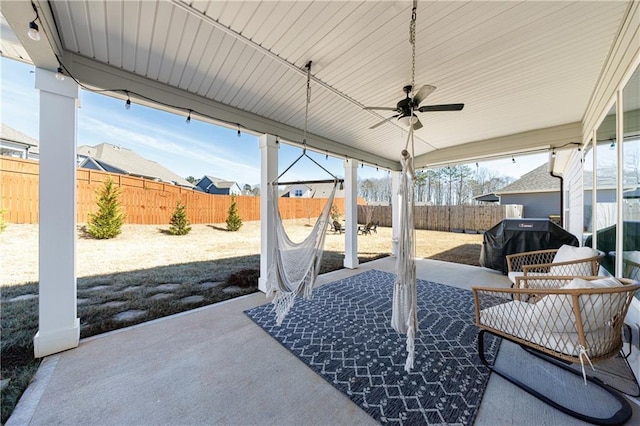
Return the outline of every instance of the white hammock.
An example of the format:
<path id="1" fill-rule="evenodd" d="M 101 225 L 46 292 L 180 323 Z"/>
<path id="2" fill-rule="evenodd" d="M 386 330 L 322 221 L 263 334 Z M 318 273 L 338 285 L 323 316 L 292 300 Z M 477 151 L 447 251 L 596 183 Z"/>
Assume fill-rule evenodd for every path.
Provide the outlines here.
<path id="1" fill-rule="evenodd" d="M 337 181 L 324 208 L 309 235 L 304 241 L 297 243 L 290 240 L 283 226 L 278 207 L 278 196 L 277 185 L 269 185 L 269 193 L 271 214 L 275 221 L 276 241 L 273 254 L 273 263 L 269 269 L 267 281 L 267 296 L 274 296 L 273 302 L 277 324 L 280 325 L 294 303 L 296 296 L 301 295 L 308 299 L 312 297 L 312 291 L 319 273 L 328 222 L 337 185 Z"/>
<path id="2" fill-rule="evenodd" d="M 407 357 L 404 369 L 408 372 L 413 368 L 415 349 L 415 336 L 418 330 L 417 307 L 417 294 L 415 256 L 415 232 L 413 218 L 414 198 L 413 183 L 416 178 L 411 164 L 412 160 L 406 148 L 402 153 L 401 161 L 403 165 L 399 191 L 400 200 L 398 204 L 400 208 L 400 219 L 396 265 L 396 275 L 394 286 L 391 325 L 399 333 L 407 335 L 406 341 Z M 409 140 L 413 141 L 413 129 L 411 127 L 407 143 L 408 147 Z"/>

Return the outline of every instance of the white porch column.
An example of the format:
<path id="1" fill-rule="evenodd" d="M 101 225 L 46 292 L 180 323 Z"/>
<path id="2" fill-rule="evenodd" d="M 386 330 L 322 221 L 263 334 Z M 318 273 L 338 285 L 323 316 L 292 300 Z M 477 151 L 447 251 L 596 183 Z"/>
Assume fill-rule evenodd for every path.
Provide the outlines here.
<path id="1" fill-rule="evenodd" d="M 400 235 L 400 227 L 401 207 L 399 191 L 400 185 L 401 172 L 392 172 L 391 200 L 392 212 L 392 255 L 396 256 L 397 252 Z"/>
<path id="2" fill-rule="evenodd" d="M 34 357 L 42 357 L 78 346 L 80 328 L 77 316 L 76 248 L 76 145 L 78 86 L 72 79 L 57 80 L 53 72 L 36 68 L 36 87 L 39 91 L 40 105 L 39 138 L 40 143 L 39 212 L 39 328 L 34 338 Z"/>
<path id="3" fill-rule="evenodd" d="M 344 160 L 345 178 L 344 186 L 345 194 L 345 250 L 344 267 L 352 269 L 357 268 L 359 263 L 357 253 L 357 233 L 358 219 L 357 215 L 358 211 L 357 204 L 357 170 L 359 162 L 353 159 Z"/>
<path id="4" fill-rule="evenodd" d="M 276 136 L 266 134 L 259 137 L 259 145 L 261 153 L 260 211 L 261 225 L 260 275 L 258 284 L 259 290 L 266 292 L 266 286 L 268 273 L 269 269 L 273 262 L 273 252 L 276 237 L 274 226 L 275 221 L 273 215 L 269 213 L 269 205 L 270 201 L 268 194 L 269 183 L 278 177 L 278 152 L 279 146 L 276 142 Z"/>

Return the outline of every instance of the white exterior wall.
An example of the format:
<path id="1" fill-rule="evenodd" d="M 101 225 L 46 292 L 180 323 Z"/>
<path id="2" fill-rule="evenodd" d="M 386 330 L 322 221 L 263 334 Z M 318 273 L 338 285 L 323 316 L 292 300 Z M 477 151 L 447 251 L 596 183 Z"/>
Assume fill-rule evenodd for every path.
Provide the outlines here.
<path id="1" fill-rule="evenodd" d="M 565 228 L 582 242 L 583 227 L 584 205 L 583 165 L 581 161 L 582 155 L 581 151 L 576 150 L 571 156 L 563 175 L 564 177 L 565 193 L 568 193 L 568 199 L 564 199 L 565 205 Z"/>

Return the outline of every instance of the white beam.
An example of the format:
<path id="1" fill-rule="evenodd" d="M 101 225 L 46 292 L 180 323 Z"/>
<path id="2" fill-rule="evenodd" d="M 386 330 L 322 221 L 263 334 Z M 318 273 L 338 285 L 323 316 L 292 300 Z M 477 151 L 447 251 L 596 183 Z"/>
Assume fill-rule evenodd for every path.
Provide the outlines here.
<path id="1" fill-rule="evenodd" d="M 78 85 L 68 78 L 63 81 L 57 80 L 53 72 L 36 68 L 36 87 L 40 93 L 40 122 L 39 131 L 40 151 L 39 208 L 39 329 L 34 338 L 35 357 L 41 357 L 78 346 L 80 331 L 76 299 L 77 289 L 75 264 L 76 252 L 76 144 Z"/>
<path id="2" fill-rule="evenodd" d="M 397 256 L 398 250 L 398 246 L 400 235 L 400 227 L 401 207 L 399 191 L 400 193 L 400 184 L 401 172 L 392 172 L 391 200 L 392 212 L 392 255 Z"/>
<path id="3" fill-rule="evenodd" d="M 546 151 L 566 145 L 572 142 L 582 142 L 581 123 L 576 122 L 547 128 L 540 129 L 458 145 L 452 147 L 440 149 L 418 156 L 414 160 L 414 165 L 416 169 L 428 167 L 469 163 L 482 159 L 494 159 L 500 157 Z"/>
<path id="4" fill-rule="evenodd" d="M 266 292 L 267 288 L 267 281 L 269 269 L 273 262 L 273 252 L 275 245 L 276 236 L 274 227 L 275 219 L 270 212 L 269 205 L 272 201 L 268 190 L 271 182 L 277 178 L 278 174 L 278 153 L 279 145 L 276 141 L 276 136 L 266 134 L 259 137 L 259 144 L 261 159 L 261 180 L 260 187 L 261 191 L 260 208 L 261 232 L 260 275 L 258 284 L 259 290 Z"/>
<path id="5" fill-rule="evenodd" d="M 65 56 L 66 66 L 74 76 L 84 84 L 99 89 L 124 88 L 152 99 L 158 103 L 132 96 L 136 103 L 178 114 L 185 115 L 188 108 L 221 120 L 206 120 L 212 123 L 236 129 L 235 122 L 244 126 L 241 130 L 258 136 L 264 134 L 276 135 L 283 141 L 302 142 L 304 134 L 303 130 L 227 105 L 206 98 L 96 61 L 68 52 Z M 315 148 L 323 153 L 327 151 L 340 157 L 357 158 L 362 161 L 384 168 L 395 170 L 400 168 L 399 163 L 353 147 L 338 141 L 331 140 L 315 134 L 307 133 L 306 139 L 309 149 Z M 123 93 L 102 93 L 106 95 L 127 99 Z M 183 109 L 171 108 L 165 105 L 181 107 Z"/>
<path id="6" fill-rule="evenodd" d="M 358 219 L 357 216 L 357 170 L 359 162 L 353 159 L 344 160 L 345 178 L 344 186 L 345 192 L 345 250 L 344 267 L 352 269 L 357 268 L 359 263 L 358 259 L 357 234 Z"/>

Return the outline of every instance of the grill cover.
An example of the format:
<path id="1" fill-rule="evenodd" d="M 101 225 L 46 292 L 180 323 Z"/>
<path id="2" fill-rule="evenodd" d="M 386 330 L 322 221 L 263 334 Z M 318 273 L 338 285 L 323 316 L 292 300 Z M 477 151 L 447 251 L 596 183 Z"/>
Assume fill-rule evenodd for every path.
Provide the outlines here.
<path id="1" fill-rule="evenodd" d="M 506 255 L 538 250 L 553 249 L 565 245 L 579 246 L 578 239 L 572 234 L 547 219 L 506 219 L 485 232 L 479 261 L 481 266 L 507 273 Z"/>

